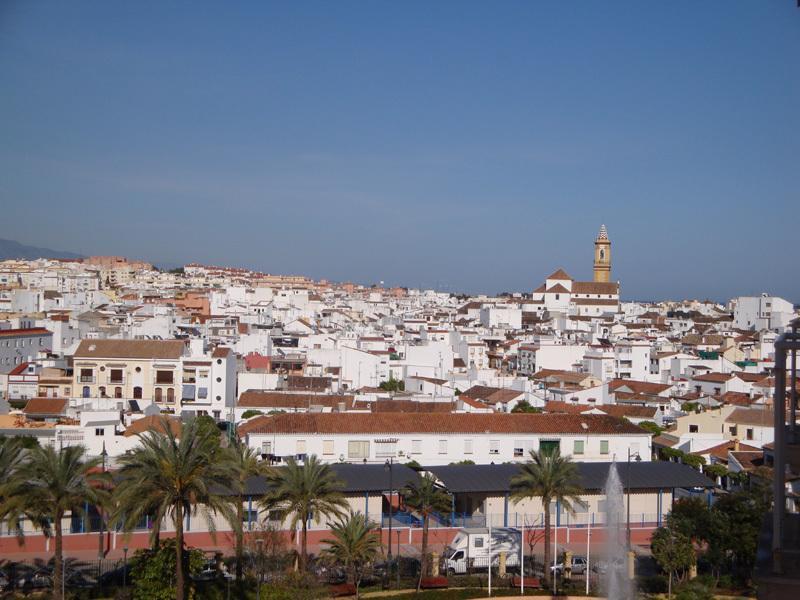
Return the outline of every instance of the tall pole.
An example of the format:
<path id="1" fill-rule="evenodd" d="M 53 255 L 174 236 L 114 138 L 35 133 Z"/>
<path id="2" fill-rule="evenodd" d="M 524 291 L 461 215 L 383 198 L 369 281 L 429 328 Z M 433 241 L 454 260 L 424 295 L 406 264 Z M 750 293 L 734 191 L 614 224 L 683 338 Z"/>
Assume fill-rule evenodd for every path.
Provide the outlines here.
<path id="1" fill-rule="evenodd" d="M 525 515 L 523 514 L 521 529 L 520 546 L 520 595 L 524 595 L 524 551 L 525 539 L 524 535 L 525 527 Z"/>
<path id="2" fill-rule="evenodd" d="M 492 592 L 492 539 L 491 518 L 487 516 L 489 521 L 488 536 L 488 595 L 491 596 Z"/>
<path id="3" fill-rule="evenodd" d="M 98 504 L 97 509 L 99 517 L 98 553 L 98 561 L 101 561 L 104 557 L 104 522 L 102 509 Z M 106 463 L 107 453 L 104 440 L 101 454 L 102 460 L 102 472 L 105 473 L 106 469 Z"/>
<path id="4" fill-rule="evenodd" d="M 627 552 L 630 552 L 631 546 L 630 510 L 630 463 L 631 455 L 629 446 L 627 454 L 626 480 L 627 496 L 627 506 L 626 529 Z"/>
<path id="5" fill-rule="evenodd" d="M 591 570 L 590 569 L 590 550 L 591 528 L 591 518 L 588 519 L 587 526 L 587 543 L 586 556 L 585 589 L 585 593 L 587 597 L 589 593 L 589 582 Z"/>
<path id="6" fill-rule="evenodd" d="M 127 545 L 123 547 L 123 590 L 126 591 L 127 589 L 127 559 L 128 547 Z"/>
<path id="7" fill-rule="evenodd" d="M 386 460 L 385 469 L 388 470 L 389 478 L 389 516 L 388 539 L 387 570 L 387 583 L 391 580 L 392 560 L 392 518 L 393 486 L 392 474 L 393 468 L 393 457 Z"/>
<path id="8" fill-rule="evenodd" d="M 396 533 L 397 539 L 397 550 L 396 554 L 397 566 L 397 589 L 400 590 L 400 565 L 401 567 L 400 559 L 401 555 L 400 548 L 400 541 L 401 531 L 397 529 Z"/>

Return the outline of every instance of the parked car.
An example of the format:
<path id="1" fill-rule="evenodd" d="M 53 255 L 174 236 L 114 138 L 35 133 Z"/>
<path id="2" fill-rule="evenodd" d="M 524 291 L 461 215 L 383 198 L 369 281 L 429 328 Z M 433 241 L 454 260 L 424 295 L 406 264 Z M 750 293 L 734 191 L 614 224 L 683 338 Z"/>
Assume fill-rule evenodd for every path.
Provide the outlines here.
<path id="1" fill-rule="evenodd" d="M 124 581 L 131 582 L 131 565 L 127 564 L 126 566 L 122 566 L 102 574 L 98 579 L 98 584 L 103 587 L 122 586 Z"/>
<path id="2" fill-rule="evenodd" d="M 587 561 L 585 557 L 581 556 L 574 556 L 572 559 L 571 575 L 581 575 L 586 573 L 587 565 Z M 560 562 L 550 567 L 551 571 L 559 574 L 563 573 L 565 567 L 563 562 Z"/>
<path id="3" fill-rule="evenodd" d="M 29 572 L 17 579 L 17 588 L 24 590 L 40 589 L 52 587 L 53 583 L 51 574 L 49 570 L 41 569 L 39 570 Z"/>
<path id="4" fill-rule="evenodd" d="M 626 569 L 625 560 L 621 558 L 617 558 L 610 561 L 602 560 L 594 562 L 591 567 L 592 571 L 602 575 L 607 573 L 610 567 L 623 570 Z"/>

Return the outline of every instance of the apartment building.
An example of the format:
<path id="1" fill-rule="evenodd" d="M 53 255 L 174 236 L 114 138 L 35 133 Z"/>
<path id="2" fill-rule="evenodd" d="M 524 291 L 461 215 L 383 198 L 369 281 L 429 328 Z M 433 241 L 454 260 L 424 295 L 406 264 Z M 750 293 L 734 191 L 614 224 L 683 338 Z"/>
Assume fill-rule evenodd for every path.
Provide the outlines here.
<path id="1" fill-rule="evenodd" d="M 522 462 L 529 459 L 529 451 L 558 448 L 562 454 L 584 461 L 607 461 L 626 456 L 629 449 L 648 461 L 651 454 L 649 433 L 621 419 L 604 415 L 527 414 L 431 413 L 422 418 L 419 413 L 293 413 L 257 417 L 240 426 L 238 431 L 249 447 L 278 461 L 285 457 L 302 457 L 314 454 L 326 462 L 379 463 L 389 460 L 415 460 L 421 464 L 438 465 L 467 460 L 480 464 Z"/>

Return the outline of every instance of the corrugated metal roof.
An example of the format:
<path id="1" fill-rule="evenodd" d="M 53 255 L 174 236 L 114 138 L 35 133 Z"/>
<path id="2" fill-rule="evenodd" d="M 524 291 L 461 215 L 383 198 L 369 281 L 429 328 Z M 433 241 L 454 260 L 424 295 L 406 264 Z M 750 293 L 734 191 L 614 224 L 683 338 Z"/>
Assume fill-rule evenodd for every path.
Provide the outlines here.
<path id="1" fill-rule="evenodd" d="M 366 465 L 352 464 L 332 464 L 331 468 L 338 478 L 342 480 L 343 484 L 342 492 L 348 494 L 390 491 L 389 474 L 383 465 L 370 464 Z M 394 464 L 392 468 L 392 488 L 396 490 L 405 487 L 408 483 L 418 481 L 418 474 L 412 469 L 402 464 Z M 266 481 L 263 477 L 250 477 L 246 483 L 245 488 L 245 495 L 263 495 L 269 490 Z"/>
<path id="2" fill-rule="evenodd" d="M 677 463 L 661 461 L 630 463 L 630 476 L 628 476 L 628 463 L 618 463 L 617 468 L 623 486 L 627 488 L 629 480 L 632 490 L 704 487 L 713 487 L 712 481 L 689 466 Z M 425 468 L 434 474 L 452 493 L 481 492 L 491 492 L 504 493 L 510 490 L 510 481 L 519 471 L 519 465 L 511 464 L 500 465 L 451 465 Z M 604 488 L 611 463 L 575 463 L 578 468 L 580 485 L 587 490 L 600 490 Z"/>

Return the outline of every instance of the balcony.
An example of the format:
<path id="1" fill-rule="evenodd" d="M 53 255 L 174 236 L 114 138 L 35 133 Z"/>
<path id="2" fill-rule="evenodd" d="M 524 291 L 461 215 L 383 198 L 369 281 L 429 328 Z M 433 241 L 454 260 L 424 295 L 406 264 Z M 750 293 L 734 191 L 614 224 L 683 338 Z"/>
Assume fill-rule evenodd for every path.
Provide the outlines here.
<path id="1" fill-rule="evenodd" d="M 83 375 L 79 376 L 79 382 L 82 383 L 95 383 L 96 379 L 94 376 L 88 376 Z"/>

